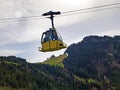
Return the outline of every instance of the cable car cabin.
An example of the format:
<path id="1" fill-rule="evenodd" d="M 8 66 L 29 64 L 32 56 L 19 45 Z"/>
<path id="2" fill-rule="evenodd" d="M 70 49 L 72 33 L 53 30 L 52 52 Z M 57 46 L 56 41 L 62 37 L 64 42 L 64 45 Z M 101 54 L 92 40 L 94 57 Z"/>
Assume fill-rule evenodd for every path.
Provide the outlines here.
<path id="1" fill-rule="evenodd" d="M 50 51 L 54 51 L 62 49 L 67 47 L 67 46 L 62 40 L 62 38 L 58 32 L 57 34 L 57 32 L 54 28 L 50 28 L 50 29 L 42 34 L 41 43 L 41 47 L 39 47 L 39 51 L 45 52 Z"/>

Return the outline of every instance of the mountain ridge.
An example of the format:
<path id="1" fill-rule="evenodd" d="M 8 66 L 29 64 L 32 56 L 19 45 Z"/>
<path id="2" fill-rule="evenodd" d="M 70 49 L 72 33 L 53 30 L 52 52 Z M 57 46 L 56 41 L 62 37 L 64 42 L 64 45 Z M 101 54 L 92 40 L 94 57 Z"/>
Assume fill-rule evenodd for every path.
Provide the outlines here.
<path id="1" fill-rule="evenodd" d="M 68 56 L 62 57 L 60 56 L 57 57 L 53 56 L 46 61 L 42 63 L 29 63 L 24 59 L 18 58 L 14 56 L 5 57 L 1 56 L 0 59 L 0 86 L 0 90 L 5 90 L 1 88 L 9 87 L 8 88 L 7 90 L 11 90 L 9 89 L 12 88 L 16 90 L 44 90 L 119 90 L 120 88 L 120 76 L 119 78 L 120 72 L 120 36 L 116 36 L 112 37 L 106 36 L 101 37 L 97 36 L 89 36 L 87 37 L 86 37 L 80 42 L 69 46 L 63 55 L 64 56 L 64 54 L 68 54 Z M 63 63 L 64 67 L 60 65 Z"/>
<path id="2" fill-rule="evenodd" d="M 108 80 L 110 85 L 112 85 L 112 83 L 111 82 L 114 81 L 112 78 L 112 81 L 111 78 L 114 77 L 114 73 L 116 76 L 116 72 L 117 72 L 119 76 L 120 72 L 120 36 L 116 36 L 112 37 L 106 36 L 101 37 L 97 36 L 89 36 L 82 39 L 84 40 L 76 44 L 72 44 L 65 52 L 66 53 L 68 53 L 68 59 L 67 57 L 64 61 L 65 67 L 66 68 L 75 74 L 79 76 L 81 76 L 85 78 L 89 78 L 90 77 L 95 78 L 101 82 L 104 82 L 106 78 Z M 118 76 L 116 81 L 117 83 L 120 79 Z M 119 83 L 120 85 L 120 82 Z"/>

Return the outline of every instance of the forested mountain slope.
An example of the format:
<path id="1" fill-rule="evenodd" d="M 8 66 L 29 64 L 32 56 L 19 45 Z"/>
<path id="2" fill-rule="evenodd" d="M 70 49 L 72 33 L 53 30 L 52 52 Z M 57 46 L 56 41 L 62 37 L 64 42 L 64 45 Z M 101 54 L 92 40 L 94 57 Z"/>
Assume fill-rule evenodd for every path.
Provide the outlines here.
<path id="1" fill-rule="evenodd" d="M 106 36 L 102 37 L 96 36 L 88 36 L 83 39 L 83 41 L 79 42 L 80 43 L 70 45 L 65 52 L 65 54 L 60 56 L 56 57 L 55 56 L 50 58 L 46 61 L 42 63 L 29 63 L 24 59 L 19 58 L 14 56 L 7 56 L 9 57 L 1 56 L 0 59 L 0 90 L 120 90 L 120 40 L 120 36 L 110 37 Z M 67 52 L 67 57 L 66 55 Z"/>
<path id="2" fill-rule="evenodd" d="M 120 88 L 120 54 L 120 36 L 110 37 L 106 36 L 102 37 L 96 36 L 88 36 L 90 37 L 85 37 L 82 41 L 76 44 L 72 44 L 65 52 L 66 53 L 68 53 L 68 57 L 64 60 L 65 69 L 66 68 L 70 71 L 76 75 L 80 77 L 89 78 L 94 78 L 98 80 L 103 83 L 108 84 L 111 86 L 118 87 Z"/>

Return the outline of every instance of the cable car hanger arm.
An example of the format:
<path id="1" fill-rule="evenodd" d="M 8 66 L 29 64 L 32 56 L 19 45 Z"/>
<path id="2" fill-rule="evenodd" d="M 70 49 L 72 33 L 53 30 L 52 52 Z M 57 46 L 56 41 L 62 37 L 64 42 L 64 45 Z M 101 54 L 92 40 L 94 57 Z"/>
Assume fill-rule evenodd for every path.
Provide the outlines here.
<path id="1" fill-rule="evenodd" d="M 41 15 L 44 16 L 51 16 L 46 18 L 50 18 L 52 24 L 52 28 L 56 28 L 54 26 L 54 15 L 58 15 L 62 13 L 58 11 L 59 12 L 48 11 L 50 12 L 47 12 Z"/>

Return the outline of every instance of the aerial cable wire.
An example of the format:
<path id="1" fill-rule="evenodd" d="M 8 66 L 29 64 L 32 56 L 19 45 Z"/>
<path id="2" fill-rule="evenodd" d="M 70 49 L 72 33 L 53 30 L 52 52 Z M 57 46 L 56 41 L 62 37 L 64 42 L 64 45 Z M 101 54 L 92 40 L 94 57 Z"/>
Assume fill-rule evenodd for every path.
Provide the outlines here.
<path id="1" fill-rule="evenodd" d="M 75 10 L 64 12 L 61 13 L 64 14 L 76 12 L 81 11 L 94 9 L 107 7 L 113 6 L 120 5 L 120 3 L 112 3 L 114 4 L 109 4 L 98 6 L 86 8 Z"/>
<path id="2" fill-rule="evenodd" d="M 22 18 L 24 17 L 20 18 L 15 18 L 11 20 L 11 19 L 6 20 L 8 19 L 5 20 L 4 18 L 3 22 L 0 18 L 0 23 L 15 22 L 20 21 L 27 21 L 34 20 L 47 19 L 42 17 L 32 18 L 27 18 L 29 17 L 25 18 L 27 17 Z"/>
<path id="3" fill-rule="evenodd" d="M 56 16 L 56 17 L 60 17 L 65 16 L 77 14 L 86 13 L 90 12 L 99 11 L 111 9 L 120 8 L 120 6 L 117 5 L 120 5 L 120 3 L 112 3 L 114 4 L 109 4 L 98 6 L 86 8 L 75 10 L 68 11 L 64 12 L 62 12 L 60 16 Z M 9 22 L 22 21 L 33 20 L 42 19 L 46 19 L 41 16 L 43 15 L 37 15 L 35 16 L 29 16 L 17 18 L 2 18 L 0 19 L 0 23 Z"/>
<path id="4" fill-rule="evenodd" d="M 62 14 L 59 16 L 54 16 L 57 17 L 70 16 L 70 15 L 81 14 L 93 12 L 106 10 L 115 9 L 120 8 L 120 6 L 118 7 L 112 7 L 104 8 L 100 9 L 102 8 L 89 10 L 82 11 L 71 13 Z"/>
<path id="5" fill-rule="evenodd" d="M 30 16 L 26 17 L 14 18 L 1 18 L 0 21 L 4 20 L 3 21 L 11 20 L 15 20 L 26 19 L 39 18 L 43 16 L 39 15 L 37 16 Z"/>

